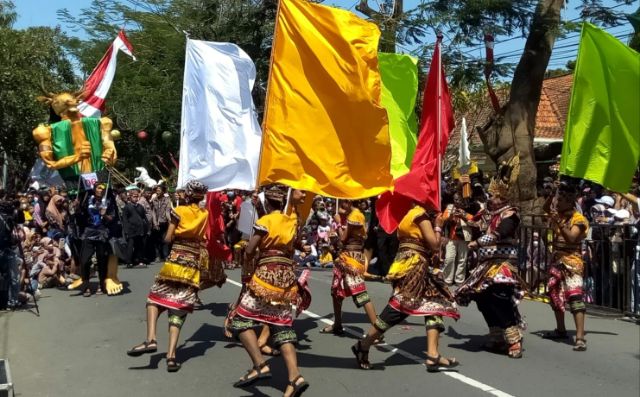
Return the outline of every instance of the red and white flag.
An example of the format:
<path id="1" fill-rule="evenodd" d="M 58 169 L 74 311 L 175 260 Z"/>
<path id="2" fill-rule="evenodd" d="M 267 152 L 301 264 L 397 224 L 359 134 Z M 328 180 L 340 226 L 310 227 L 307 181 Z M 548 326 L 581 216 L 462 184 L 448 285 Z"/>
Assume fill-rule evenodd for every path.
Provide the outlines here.
<path id="1" fill-rule="evenodd" d="M 133 58 L 134 62 L 136 59 L 133 53 L 133 48 L 122 29 L 116 38 L 107 50 L 107 51 L 86 81 L 84 85 L 84 91 L 85 99 L 78 107 L 81 114 L 86 117 L 99 117 L 104 110 L 105 99 L 113 80 L 116 69 L 116 63 L 118 51 L 121 51 Z"/>

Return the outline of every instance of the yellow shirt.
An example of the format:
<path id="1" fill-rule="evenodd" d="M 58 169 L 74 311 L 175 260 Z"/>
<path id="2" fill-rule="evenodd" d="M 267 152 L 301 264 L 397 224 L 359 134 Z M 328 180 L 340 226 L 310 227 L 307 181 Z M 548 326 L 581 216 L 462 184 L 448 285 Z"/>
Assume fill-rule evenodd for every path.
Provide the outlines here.
<path id="1" fill-rule="evenodd" d="M 174 235 L 179 238 L 194 240 L 202 240 L 205 238 L 208 216 L 208 211 L 200 208 L 197 204 L 193 204 L 189 205 L 179 206 L 172 210 L 171 216 L 179 221 Z"/>
<path id="2" fill-rule="evenodd" d="M 279 211 L 275 211 L 258 219 L 254 227 L 259 232 L 265 233 L 260 243 L 260 250 L 271 250 L 292 251 L 297 229 L 297 216 L 290 216 L 283 214 Z"/>
<path id="3" fill-rule="evenodd" d="M 333 261 L 333 259 L 332 255 L 330 251 L 325 252 L 327 253 L 321 253 L 319 257 L 319 261 L 322 265 L 323 264 L 329 263 Z"/>
<path id="4" fill-rule="evenodd" d="M 420 221 L 427 216 L 425 209 L 419 206 L 415 206 L 406 214 L 398 226 L 398 239 L 408 239 L 406 238 L 414 239 L 423 240 L 422 233 L 418 225 L 419 221 Z"/>
<path id="5" fill-rule="evenodd" d="M 30 212 L 26 210 L 23 211 L 25 222 L 28 222 L 32 220 L 33 218 Z"/>
<path id="6" fill-rule="evenodd" d="M 563 224 L 568 224 L 571 230 L 575 225 L 580 226 L 583 231 L 579 242 L 573 243 L 566 242 L 560 230 L 562 226 L 561 224 L 557 226 L 554 232 L 555 239 L 553 245 L 553 250 L 563 251 L 567 253 L 573 253 L 580 256 L 581 246 L 581 241 L 586 237 L 589 227 L 589 222 L 584 216 L 576 211 L 567 222 L 563 222 Z"/>

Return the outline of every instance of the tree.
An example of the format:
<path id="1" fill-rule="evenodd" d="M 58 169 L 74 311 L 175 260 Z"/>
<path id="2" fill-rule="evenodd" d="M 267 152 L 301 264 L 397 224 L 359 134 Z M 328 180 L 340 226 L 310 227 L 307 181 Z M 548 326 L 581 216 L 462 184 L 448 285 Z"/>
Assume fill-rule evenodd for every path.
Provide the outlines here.
<path id="1" fill-rule="evenodd" d="M 48 121 L 48 110 L 34 99 L 41 94 L 41 83 L 50 90 L 68 89 L 74 86 L 76 82 L 71 63 L 63 45 L 66 39 L 59 29 L 41 27 L 18 30 L 12 28 L 16 18 L 14 5 L 9 1 L 0 1 L 0 76 L 0 146 L 0 150 L 7 153 L 10 162 L 8 184 L 10 188 L 23 188 L 22 184 L 37 157 L 35 144 L 31 132 L 39 124 Z"/>
<path id="2" fill-rule="evenodd" d="M 507 37 L 520 34 L 526 38 L 524 51 L 515 69 L 510 86 L 509 100 L 491 120 L 479 132 L 486 154 L 496 163 L 506 161 L 514 155 L 519 154 L 521 158 L 521 171 L 516 188 L 520 201 L 534 200 L 536 196 L 536 173 L 533 149 L 533 136 L 538 105 L 540 99 L 542 84 L 556 38 L 561 35 L 565 27 L 574 28 L 576 24 L 562 21 L 560 11 L 565 5 L 565 0 L 539 0 L 535 2 L 528 0 L 509 1 L 501 0 L 469 1 L 465 0 L 440 0 L 436 1 L 423 1 L 419 6 L 422 16 L 428 25 L 438 27 L 444 31 L 450 46 L 479 46 L 488 32 L 496 37 Z M 581 15 L 583 19 L 610 25 L 618 25 L 623 15 L 609 7 L 605 7 L 600 0 L 581 0 Z M 464 52 L 459 52 L 462 64 L 471 63 Z M 616 2 L 630 4 L 631 0 L 617 0 Z"/>

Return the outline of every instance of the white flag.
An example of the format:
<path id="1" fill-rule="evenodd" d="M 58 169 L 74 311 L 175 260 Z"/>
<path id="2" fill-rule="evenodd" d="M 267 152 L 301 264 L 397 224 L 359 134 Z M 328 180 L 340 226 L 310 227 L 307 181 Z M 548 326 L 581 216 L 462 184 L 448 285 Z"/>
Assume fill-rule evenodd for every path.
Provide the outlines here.
<path id="1" fill-rule="evenodd" d="M 255 65 L 246 53 L 235 44 L 187 40 L 184 78 L 181 127 L 181 141 L 178 180 L 177 187 L 182 187 L 190 180 L 197 180 L 207 185 L 210 190 L 217 191 L 227 189 L 253 190 L 256 185 L 262 134 L 257 118 L 251 94 L 256 75 Z"/>
<path id="2" fill-rule="evenodd" d="M 471 161 L 466 124 L 466 120 L 463 116 L 460 134 L 459 156 L 458 160 L 459 162 L 458 167 L 461 169 L 468 169 L 471 164 Z"/>

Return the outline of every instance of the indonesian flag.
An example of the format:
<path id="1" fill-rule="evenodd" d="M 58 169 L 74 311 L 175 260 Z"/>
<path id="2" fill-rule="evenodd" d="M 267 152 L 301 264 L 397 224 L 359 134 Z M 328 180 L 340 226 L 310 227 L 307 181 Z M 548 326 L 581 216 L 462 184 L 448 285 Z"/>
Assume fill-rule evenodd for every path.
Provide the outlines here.
<path id="1" fill-rule="evenodd" d="M 123 30 L 121 30 L 116 38 L 107 50 L 107 51 L 86 81 L 84 85 L 84 93 L 85 97 L 84 101 L 79 104 L 78 108 L 81 114 L 86 117 L 99 117 L 104 110 L 105 99 L 113 80 L 116 69 L 116 63 L 118 51 L 121 51 L 130 56 L 135 62 L 136 58 L 133 55 L 133 49 Z"/>

